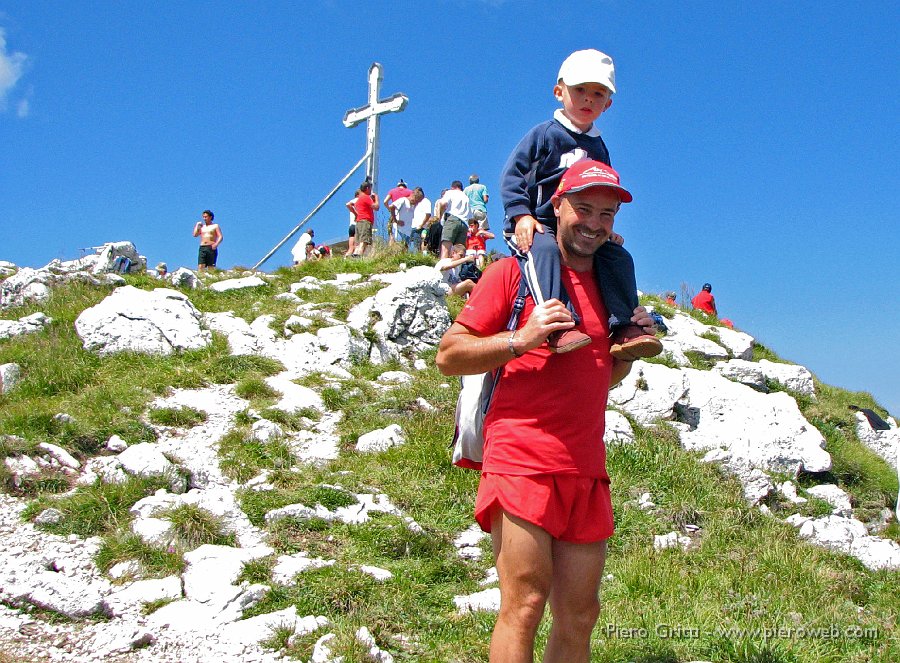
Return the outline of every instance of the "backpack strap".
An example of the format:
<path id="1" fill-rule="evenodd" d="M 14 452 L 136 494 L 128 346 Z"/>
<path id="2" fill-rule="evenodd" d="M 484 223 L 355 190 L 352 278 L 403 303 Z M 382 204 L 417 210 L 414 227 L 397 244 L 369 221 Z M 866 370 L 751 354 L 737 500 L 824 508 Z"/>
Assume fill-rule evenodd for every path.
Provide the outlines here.
<path id="1" fill-rule="evenodd" d="M 527 294 L 527 285 L 524 277 L 520 277 L 519 287 L 516 298 L 513 303 L 512 311 L 506 327 L 507 331 L 512 331 L 517 329 L 520 315 L 524 307 Z M 501 366 L 494 371 L 492 385 L 489 392 L 483 400 L 482 405 L 482 414 L 486 415 L 492 399 L 493 394 L 503 372 L 503 367 Z"/>

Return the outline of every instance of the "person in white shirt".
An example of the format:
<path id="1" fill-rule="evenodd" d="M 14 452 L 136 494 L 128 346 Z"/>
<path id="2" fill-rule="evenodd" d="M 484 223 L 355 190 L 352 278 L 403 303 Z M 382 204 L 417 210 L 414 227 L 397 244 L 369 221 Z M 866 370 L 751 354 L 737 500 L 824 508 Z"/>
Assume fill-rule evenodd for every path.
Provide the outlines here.
<path id="1" fill-rule="evenodd" d="M 314 235 L 314 231 L 311 228 L 302 234 L 297 242 L 294 246 L 291 251 L 293 259 L 293 264 L 297 265 L 306 260 L 308 252 L 307 247 L 312 243 L 312 239 Z"/>
<path id="2" fill-rule="evenodd" d="M 401 244 L 405 251 L 409 249 L 415 204 L 410 197 L 402 197 L 390 203 L 394 220 L 391 236 L 395 243 Z"/>
<path id="3" fill-rule="evenodd" d="M 439 218 L 446 212 L 448 216 L 444 219 L 441 240 L 440 258 L 450 257 L 452 247 L 457 244 L 465 245 L 467 230 L 467 222 L 471 215 L 469 198 L 463 191 L 462 182 L 457 180 L 451 183 L 451 188 L 447 190 L 435 204 L 435 216 Z"/>
<path id="4" fill-rule="evenodd" d="M 432 219 L 432 203 L 425 195 L 422 187 L 416 187 L 411 198 L 413 205 L 413 217 L 411 226 L 410 241 L 413 251 L 425 253 L 426 249 L 423 246 L 423 234 Z"/>

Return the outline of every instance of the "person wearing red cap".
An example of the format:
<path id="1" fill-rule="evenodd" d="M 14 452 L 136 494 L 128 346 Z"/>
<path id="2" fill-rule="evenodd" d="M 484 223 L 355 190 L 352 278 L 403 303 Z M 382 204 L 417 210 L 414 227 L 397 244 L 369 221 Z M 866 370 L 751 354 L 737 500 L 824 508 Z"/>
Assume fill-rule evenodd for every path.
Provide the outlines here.
<path id="1" fill-rule="evenodd" d="M 560 282 L 559 253 L 553 237 L 556 223 L 550 199 L 563 172 L 578 161 L 597 160 L 607 165 L 611 163 L 607 147 L 594 123 L 612 104 L 612 94 L 616 92 L 614 63 L 608 55 L 593 49 L 574 51 L 561 65 L 554 90 L 555 97 L 563 106 L 554 113 L 554 118 L 531 129 L 512 152 L 502 172 L 501 195 L 506 215 L 504 234 L 512 251 L 518 258 L 532 296 L 539 300 L 558 298 L 568 305 L 569 295 Z M 638 304 L 638 299 L 633 260 L 621 244 L 622 238 L 615 234 L 609 243 L 598 248 L 598 279 L 609 314 L 614 356 L 627 359 L 655 356 L 663 350 L 656 336 L 646 334 L 629 322 L 630 313 Z M 590 343 L 589 336 L 579 326 L 551 337 L 548 342 L 552 351 L 562 354 Z"/>
<path id="2" fill-rule="evenodd" d="M 533 661 L 535 635 L 549 599 L 553 621 L 543 661 L 588 662 L 591 632 L 599 615 L 599 587 L 606 556 L 606 541 L 614 531 L 603 435 L 609 388 L 629 374 L 631 362 L 611 356 L 607 310 L 596 281 L 596 251 L 612 235 L 614 219 L 622 202 L 631 201 L 631 194 L 620 185 L 617 173 L 603 163 L 592 161 L 578 163 L 564 174 L 550 203 L 559 225 L 555 236 L 561 258 L 561 277 L 591 344 L 566 353 L 552 353 L 545 343 L 550 335 L 575 327 L 574 316 L 560 300 L 526 301 L 515 330 L 505 330 L 522 277 L 516 259 L 503 258 L 488 267 L 462 310 L 441 341 L 435 362 L 444 375 L 463 375 L 498 370 L 503 371 L 484 421 L 484 458 L 474 516 L 483 530 L 491 532 L 501 592 L 501 607 L 491 640 L 491 661 Z M 653 322 L 643 307 L 637 306 L 628 322 L 651 334 Z M 579 395 L 575 417 L 572 397 L 576 389 Z"/>

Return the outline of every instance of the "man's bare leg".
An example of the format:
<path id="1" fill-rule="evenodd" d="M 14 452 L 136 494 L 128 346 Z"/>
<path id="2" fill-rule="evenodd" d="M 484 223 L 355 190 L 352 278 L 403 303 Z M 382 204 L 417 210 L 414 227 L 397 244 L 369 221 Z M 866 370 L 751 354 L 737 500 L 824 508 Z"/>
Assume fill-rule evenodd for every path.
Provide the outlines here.
<path id="1" fill-rule="evenodd" d="M 492 515 L 492 539 L 502 598 L 500 610 L 491 640 L 490 663 L 533 663 L 534 636 L 542 617 L 551 588 L 552 570 L 552 538 L 546 531 L 498 508 Z"/>
<path id="2" fill-rule="evenodd" d="M 577 544 L 556 540 L 552 541 L 553 576 L 550 603 L 553 620 L 550 634 L 543 659 L 544 663 L 587 663 L 590 659 L 590 637 L 600 613 L 599 589 L 606 557 L 606 541 L 588 544 Z"/>
<path id="3" fill-rule="evenodd" d="M 440 253 L 439 258 L 449 258 L 451 255 L 452 246 L 451 242 L 447 241 L 442 241 L 440 244 Z"/>

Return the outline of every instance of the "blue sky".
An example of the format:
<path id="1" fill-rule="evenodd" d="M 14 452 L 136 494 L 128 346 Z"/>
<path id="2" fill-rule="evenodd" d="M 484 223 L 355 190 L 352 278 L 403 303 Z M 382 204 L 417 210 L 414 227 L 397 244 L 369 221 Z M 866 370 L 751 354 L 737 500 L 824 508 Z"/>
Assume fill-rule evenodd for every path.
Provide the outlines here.
<path id="1" fill-rule="evenodd" d="M 615 57 L 618 94 L 599 124 L 624 183 L 636 196 L 615 222 L 636 260 L 639 287 L 647 292 L 695 290 L 709 280 L 722 313 L 785 358 L 807 366 L 826 383 L 870 392 L 895 415 L 900 413 L 900 313 L 897 270 L 900 47 L 896 37 L 900 6 L 892 2 L 506 2 L 501 1 L 365 2 L 0 2 L 0 258 L 28 267 L 80 256 L 80 248 L 131 239 L 151 263 L 194 266 L 197 246 L 190 232 L 202 209 L 213 208 L 224 232 L 220 266 L 253 265 L 312 208 L 363 154 L 365 127 L 346 129 L 340 122 L 346 110 L 366 103 L 366 71 L 375 60 L 384 66 L 383 96 L 403 91 L 410 99 L 407 109 L 382 121 L 381 196 L 401 176 L 433 198 L 452 180 L 477 172 L 493 195 L 488 209 L 496 228 L 502 215 L 497 182 L 505 158 L 524 133 L 556 110 L 552 87 L 560 63 L 570 51 L 593 46 Z M 343 207 L 360 177 L 355 177 L 312 222 L 319 240 L 343 237 L 347 218 Z M 266 267 L 289 263 L 288 244 Z"/>

